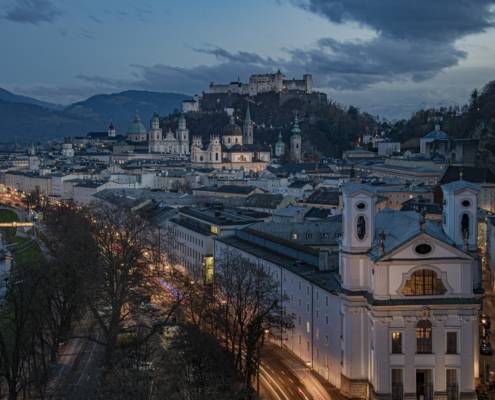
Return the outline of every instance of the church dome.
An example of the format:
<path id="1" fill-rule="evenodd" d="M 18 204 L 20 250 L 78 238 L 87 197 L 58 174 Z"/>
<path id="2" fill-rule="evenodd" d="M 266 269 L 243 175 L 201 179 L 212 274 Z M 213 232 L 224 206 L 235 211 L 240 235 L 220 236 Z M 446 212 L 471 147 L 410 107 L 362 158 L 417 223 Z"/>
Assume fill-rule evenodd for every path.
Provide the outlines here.
<path id="1" fill-rule="evenodd" d="M 236 124 L 233 116 L 232 115 L 229 122 L 223 129 L 223 135 L 228 136 L 242 136 L 242 131 L 239 125 Z"/>
<path id="2" fill-rule="evenodd" d="M 144 125 L 142 123 L 139 116 L 136 114 L 131 124 L 128 129 L 128 134 L 146 134 L 146 129 Z"/>

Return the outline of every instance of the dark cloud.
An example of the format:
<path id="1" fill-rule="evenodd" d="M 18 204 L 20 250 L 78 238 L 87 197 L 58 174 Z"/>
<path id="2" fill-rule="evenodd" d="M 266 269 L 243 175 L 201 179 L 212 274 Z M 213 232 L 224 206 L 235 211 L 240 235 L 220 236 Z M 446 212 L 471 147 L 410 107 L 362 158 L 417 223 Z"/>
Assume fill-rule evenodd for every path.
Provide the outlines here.
<path id="1" fill-rule="evenodd" d="M 16 0 L 14 4 L 8 9 L 3 17 L 7 20 L 19 23 L 28 23 L 37 25 L 43 22 L 51 23 L 58 17 L 62 15 L 62 11 L 50 0 Z"/>
<path id="2" fill-rule="evenodd" d="M 456 41 L 470 34 L 480 33 L 493 27 L 495 19 L 494 10 L 495 0 L 288 0 L 307 11 L 320 15 L 335 24 L 357 23 L 374 31 L 376 35 L 369 40 L 339 41 L 332 38 L 321 38 L 311 47 L 285 49 L 287 55 L 279 60 L 246 51 L 231 52 L 219 47 L 194 49 L 200 53 L 213 56 L 218 63 L 211 65 L 204 65 L 188 68 L 160 64 L 151 66 L 135 65 L 133 86 L 149 89 L 182 91 L 188 93 L 195 93 L 206 89 L 208 82 L 223 82 L 240 77 L 245 80 L 251 73 L 274 71 L 280 67 L 289 77 L 298 76 L 304 73 L 313 73 L 317 87 L 341 90 L 362 90 L 382 82 L 406 81 L 419 82 L 428 80 L 447 68 L 455 66 L 468 56 L 466 52 L 456 48 Z"/>
<path id="3" fill-rule="evenodd" d="M 381 35 L 401 39 L 417 40 L 416 39 L 436 40 L 444 42 L 452 42 L 459 38 L 469 34 L 478 33 L 494 26 L 493 0 L 375 0 L 292 0 L 295 4 L 309 11 L 322 16 L 335 23 L 355 22 L 369 27 Z"/>
<path id="4" fill-rule="evenodd" d="M 495 0 L 399 0 L 293 0 L 294 4 L 338 24 L 354 22 L 373 30 L 377 35 L 368 41 L 340 42 L 330 38 L 320 39 L 314 49 L 290 49 L 291 59 L 288 66 L 304 65 L 316 73 L 320 86 L 341 89 L 363 89 L 375 83 L 402 80 L 423 81 L 431 78 L 444 69 L 456 65 L 468 55 L 455 47 L 455 42 L 466 35 L 480 33 L 494 26 L 495 16 L 493 9 Z"/>

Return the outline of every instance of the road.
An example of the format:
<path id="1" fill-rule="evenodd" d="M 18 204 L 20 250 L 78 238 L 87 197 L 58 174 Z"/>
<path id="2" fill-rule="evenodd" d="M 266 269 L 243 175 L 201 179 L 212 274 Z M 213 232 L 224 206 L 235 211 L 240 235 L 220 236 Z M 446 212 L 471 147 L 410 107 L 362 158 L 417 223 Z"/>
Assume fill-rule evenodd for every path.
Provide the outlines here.
<path id="1" fill-rule="evenodd" d="M 335 387 L 324 381 L 300 360 L 287 350 L 281 348 L 273 344 L 266 344 L 262 352 L 262 359 L 260 371 L 260 392 L 262 400 L 343 400 L 344 398 Z"/>
<path id="2" fill-rule="evenodd" d="M 64 399 L 79 400 L 85 400 L 95 398 L 97 384 L 101 372 L 98 366 L 100 362 L 102 354 L 102 346 L 86 339 L 75 338 L 69 340 L 62 348 L 59 353 L 59 357 L 52 380 L 48 387 L 49 399 L 60 400 Z"/>

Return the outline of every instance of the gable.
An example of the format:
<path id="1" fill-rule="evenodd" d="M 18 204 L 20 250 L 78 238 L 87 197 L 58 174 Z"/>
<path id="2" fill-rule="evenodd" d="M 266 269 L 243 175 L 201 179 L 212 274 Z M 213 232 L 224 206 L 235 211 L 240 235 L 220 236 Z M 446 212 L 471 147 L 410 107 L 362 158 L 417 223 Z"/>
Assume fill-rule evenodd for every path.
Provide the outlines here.
<path id="1" fill-rule="evenodd" d="M 471 260 L 472 257 L 454 246 L 437 239 L 424 232 L 410 239 L 389 253 L 384 255 L 379 261 L 408 260 L 426 260 L 456 259 Z M 428 245 L 431 250 L 428 252 L 424 252 L 428 249 Z M 424 245 L 421 247 L 417 246 Z"/>

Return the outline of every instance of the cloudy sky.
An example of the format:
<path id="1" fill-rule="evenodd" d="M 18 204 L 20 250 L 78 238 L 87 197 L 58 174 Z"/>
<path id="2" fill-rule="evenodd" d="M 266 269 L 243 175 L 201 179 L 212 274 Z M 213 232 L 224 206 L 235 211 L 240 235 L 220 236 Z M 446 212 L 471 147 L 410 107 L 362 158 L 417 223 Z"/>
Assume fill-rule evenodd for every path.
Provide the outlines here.
<path id="1" fill-rule="evenodd" d="M 451 104 L 463 104 L 472 90 L 495 78 L 495 0 L 135 0 L 0 0 L 0 87 L 44 100 L 65 104 L 98 93 L 134 89 L 198 93 L 205 89 L 210 81 L 246 80 L 250 73 L 275 71 L 279 67 L 289 78 L 312 72 L 316 86 L 343 104 L 354 104 L 365 110 L 390 117 L 406 115 L 418 107 Z"/>

